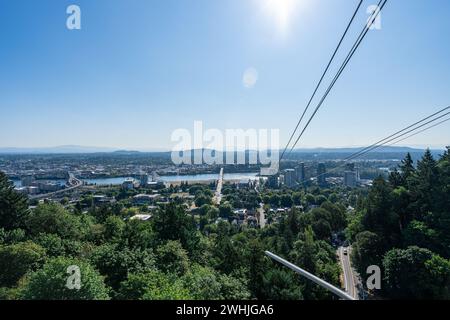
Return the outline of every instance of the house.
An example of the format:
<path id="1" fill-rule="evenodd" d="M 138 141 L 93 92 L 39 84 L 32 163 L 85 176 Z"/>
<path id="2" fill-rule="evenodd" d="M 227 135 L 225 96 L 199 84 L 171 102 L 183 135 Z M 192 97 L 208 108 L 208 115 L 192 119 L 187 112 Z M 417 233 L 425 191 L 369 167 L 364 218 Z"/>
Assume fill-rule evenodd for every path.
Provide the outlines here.
<path id="1" fill-rule="evenodd" d="M 148 205 L 153 204 L 156 200 L 160 198 L 160 194 L 150 194 L 152 195 L 146 194 L 139 194 L 133 197 L 133 203 L 136 205 Z"/>
<path id="2" fill-rule="evenodd" d="M 96 205 L 110 203 L 114 202 L 115 200 L 114 198 L 108 197 L 104 195 L 94 195 L 93 198 L 93 203 Z"/>
<path id="3" fill-rule="evenodd" d="M 239 209 L 234 211 L 234 215 L 240 220 L 244 220 L 247 215 L 247 209 Z"/>
<path id="4" fill-rule="evenodd" d="M 158 190 L 165 188 L 165 186 L 164 182 L 160 181 L 150 181 L 152 182 L 147 182 L 149 183 L 145 186 L 149 189 Z"/>
<path id="5" fill-rule="evenodd" d="M 130 220 L 136 220 L 145 221 L 149 220 L 152 216 L 148 214 L 138 214 L 130 218 Z"/>

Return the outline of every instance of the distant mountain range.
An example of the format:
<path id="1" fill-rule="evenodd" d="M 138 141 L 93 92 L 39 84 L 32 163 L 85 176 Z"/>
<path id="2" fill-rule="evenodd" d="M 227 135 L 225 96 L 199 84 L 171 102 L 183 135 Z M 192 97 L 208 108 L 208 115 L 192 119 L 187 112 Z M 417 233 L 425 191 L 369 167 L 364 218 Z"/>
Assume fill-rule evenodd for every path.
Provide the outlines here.
<path id="1" fill-rule="evenodd" d="M 292 153 L 352 153 L 359 152 L 367 147 L 352 147 L 350 148 L 322 148 L 300 149 L 295 149 Z M 408 153 L 406 152 L 415 153 L 422 153 L 425 149 L 406 147 L 401 147 L 387 146 L 385 147 L 381 147 L 377 149 L 373 150 L 373 152 L 382 153 Z M 444 149 L 436 149 L 435 151 L 440 151 Z"/>
<path id="2" fill-rule="evenodd" d="M 0 153 L 7 154 L 66 154 L 87 153 L 110 152 L 116 151 L 117 149 L 112 148 L 96 147 L 92 147 L 72 145 L 61 146 L 40 148 L 17 148 L 13 147 L 9 148 L 0 148 Z"/>
<path id="3" fill-rule="evenodd" d="M 116 148 L 100 147 L 69 145 L 61 146 L 42 148 L 0 148 L 0 154 L 78 154 L 101 153 L 132 154 L 148 152 L 155 153 L 166 153 L 170 151 L 159 149 L 151 149 L 143 151 L 131 150 L 124 150 Z M 308 154 L 345 153 L 354 153 L 363 149 L 363 147 L 349 147 L 345 148 L 318 148 L 296 149 L 292 152 L 295 154 Z M 408 152 L 413 153 L 422 153 L 425 149 L 406 147 L 399 147 L 391 146 L 389 147 L 383 147 L 375 150 L 374 153 L 404 153 Z M 444 149 L 435 149 L 432 151 L 439 152 Z M 255 151 L 246 151 L 250 153 Z"/>

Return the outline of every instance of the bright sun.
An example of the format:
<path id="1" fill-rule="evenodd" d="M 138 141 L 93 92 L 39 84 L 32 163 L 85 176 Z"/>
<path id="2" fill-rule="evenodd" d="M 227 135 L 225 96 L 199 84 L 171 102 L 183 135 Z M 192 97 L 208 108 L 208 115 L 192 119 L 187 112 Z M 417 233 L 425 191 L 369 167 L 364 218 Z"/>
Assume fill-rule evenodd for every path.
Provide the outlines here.
<path id="1" fill-rule="evenodd" d="M 274 20 L 280 32 L 284 34 L 287 32 L 292 18 L 292 16 L 297 9 L 299 4 L 303 0 L 260 0 L 263 4 L 264 11 Z"/>

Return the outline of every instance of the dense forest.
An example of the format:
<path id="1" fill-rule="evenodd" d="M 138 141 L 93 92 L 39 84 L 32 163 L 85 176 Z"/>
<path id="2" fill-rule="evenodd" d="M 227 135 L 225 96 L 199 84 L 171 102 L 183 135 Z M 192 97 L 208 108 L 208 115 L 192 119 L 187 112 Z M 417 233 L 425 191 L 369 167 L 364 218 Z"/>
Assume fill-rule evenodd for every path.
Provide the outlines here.
<path id="1" fill-rule="evenodd" d="M 347 235 L 353 242 L 352 261 L 363 278 L 367 277 L 366 271 L 368 266 L 377 265 L 382 269 L 383 279 L 380 295 L 387 298 L 398 299 L 450 299 L 450 228 L 450 153 L 449 148 L 439 160 L 435 160 L 428 150 L 415 166 L 409 153 L 401 163 L 399 170 L 391 173 L 388 181 L 376 179 L 368 195 L 359 204 L 357 213 L 352 219 L 347 229 Z"/>
<path id="2" fill-rule="evenodd" d="M 378 265 L 383 270 L 382 290 L 375 295 L 390 298 L 450 298 L 450 155 L 449 150 L 437 161 L 428 151 L 415 167 L 411 158 L 407 156 L 398 171 L 391 174 L 388 181 L 378 178 L 366 196 L 360 192 L 358 197 L 353 194 L 356 210 L 348 210 L 348 194 L 316 190 L 263 192 L 261 198 L 274 206 L 285 204 L 293 207 L 274 222 L 262 229 L 233 224 L 227 219 L 235 202 L 253 208 L 259 201 L 253 192 L 234 191 L 230 187 L 225 194 L 226 202 L 218 207 L 210 204 L 211 192 L 200 186 L 183 186 L 196 195 L 195 200 L 200 207 L 194 214 L 183 204 L 173 201 L 160 207 L 149 221 L 129 220 L 132 213 L 125 208 L 112 205 L 99 208 L 94 206 L 85 212 L 74 206 L 50 202 L 41 203 L 30 209 L 27 199 L 16 192 L 6 176 L 0 172 L 0 299 L 133 299 L 140 300 L 165 299 L 337 299 L 329 293 L 268 258 L 263 252 L 268 250 L 286 258 L 299 266 L 340 287 L 340 270 L 333 239 L 340 233 L 353 243 L 352 261 L 364 279 L 368 265 Z M 74 265 L 80 272 L 80 287 L 75 289 L 67 285 Z M 243 193 L 241 197 L 235 197 L 236 192 Z"/>

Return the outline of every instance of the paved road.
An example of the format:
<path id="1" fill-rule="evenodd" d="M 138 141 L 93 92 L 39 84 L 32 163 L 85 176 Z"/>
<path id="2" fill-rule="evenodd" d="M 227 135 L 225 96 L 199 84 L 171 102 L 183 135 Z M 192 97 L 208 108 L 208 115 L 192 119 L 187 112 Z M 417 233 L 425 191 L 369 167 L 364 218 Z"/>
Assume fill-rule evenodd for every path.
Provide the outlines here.
<path id="1" fill-rule="evenodd" d="M 69 172 L 69 177 L 68 181 L 69 187 L 59 190 L 58 191 L 45 194 L 41 194 L 28 197 L 31 199 L 36 200 L 48 198 L 73 190 L 82 186 L 83 182 L 75 177 L 72 173 Z"/>
<path id="2" fill-rule="evenodd" d="M 264 208 L 264 204 L 262 203 L 261 203 L 258 209 L 258 213 L 259 213 L 258 217 L 258 221 L 261 229 L 265 227 L 266 225 L 266 220 Z"/>
<path id="3" fill-rule="evenodd" d="M 213 201 L 215 204 L 220 205 L 222 198 L 222 192 L 221 194 L 223 183 L 223 176 L 224 170 L 222 167 L 219 174 L 218 184 L 217 182 L 217 188 L 214 196 Z"/>
<path id="4" fill-rule="evenodd" d="M 359 296 L 357 286 L 358 283 L 353 270 L 350 259 L 351 247 L 338 247 L 338 253 L 339 259 L 342 267 L 344 278 L 345 291 L 351 296 L 356 299 L 359 299 Z M 344 254 L 345 250 L 347 250 L 347 254 Z"/>
<path id="5" fill-rule="evenodd" d="M 258 218 L 258 222 L 261 229 L 265 227 L 267 223 L 267 220 L 265 216 L 264 205 L 264 203 L 260 203 L 258 210 L 257 208 L 258 213 L 257 218 Z M 260 182 L 258 179 L 255 184 L 255 188 L 256 193 L 260 194 Z"/>

